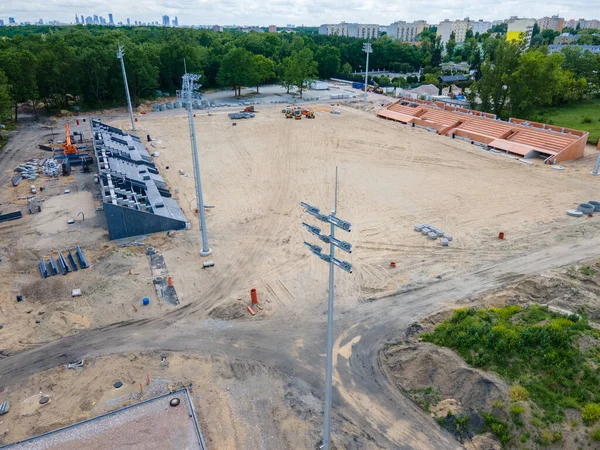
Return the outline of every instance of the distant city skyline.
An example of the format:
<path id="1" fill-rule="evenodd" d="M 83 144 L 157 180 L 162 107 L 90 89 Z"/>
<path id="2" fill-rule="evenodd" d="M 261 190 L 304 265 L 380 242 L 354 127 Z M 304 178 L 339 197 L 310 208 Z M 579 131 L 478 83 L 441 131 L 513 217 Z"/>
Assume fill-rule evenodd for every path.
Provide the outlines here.
<path id="1" fill-rule="evenodd" d="M 548 0 L 541 4 L 533 4 L 529 1 L 515 0 L 500 2 L 493 0 L 482 0 L 475 2 L 464 0 L 433 0 L 408 2 L 402 5 L 390 0 L 375 3 L 365 11 L 365 4 L 356 0 L 341 2 L 330 0 L 316 0 L 302 3 L 282 0 L 277 0 L 265 8 L 265 4 L 256 0 L 247 0 L 241 4 L 232 0 L 224 0 L 220 2 L 209 2 L 205 0 L 178 3 L 164 0 L 126 0 L 116 3 L 105 0 L 95 0 L 91 2 L 75 4 L 58 0 L 41 1 L 37 0 L 28 0 L 24 2 L 0 2 L 0 18 L 7 24 L 9 17 L 14 17 L 17 23 L 25 22 L 36 23 L 41 19 L 45 22 L 75 23 L 75 15 L 87 17 L 101 16 L 108 19 L 112 13 L 114 23 L 127 23 L 127 17 L 131 22 L 162 23 L 162 16 L 179 17 L 179 26 L 219 24 L 253 25 L 266 26 L 273 24 L 282 27 L 289 23 L 308 26 L 318 26 L 323 23 L 353 22 L 387 24 L 400 20 L 411 21 L 424 19 L 433 25 L 446 19 L 455 20 L 468 17 L 473 20 L 496 20 L 513 16 L 538 18 L 557 14 L 566 19 L 600 19 L 600 2 L 584 2 L 580 0 Z M 178 4 L 189 8 L 177 8 Z"/>

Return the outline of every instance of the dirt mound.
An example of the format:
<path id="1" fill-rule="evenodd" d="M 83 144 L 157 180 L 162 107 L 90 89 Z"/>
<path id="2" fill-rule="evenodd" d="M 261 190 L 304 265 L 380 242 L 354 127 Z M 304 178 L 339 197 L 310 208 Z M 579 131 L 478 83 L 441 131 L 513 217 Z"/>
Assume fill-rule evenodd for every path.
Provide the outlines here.
<path id="1" fill-rule="evenodd" d="M 65 294 L 67 288 L 65 283 L 61 277 L 56 276 L 49 278 L 36 280 L 22 287 L 21 292 L 25 299 L 42 303 L 48 303 L 54 301 L 58 298 L 62 298 Z"/>
<path id="2" fill-rule="evenodd" d="M 434 386 L 439 392 L 440 399 L 455 399 L 464 411 L 468 413 L 491 409 L 493 401 L 507 399 L 508 387 L 504 381 L 488 373 L 469 367 L 463 359 L 451 350 L 446 348 L 441 348 L 429 343 L 417 343 L 417 344 L 393 346 L 384 351 L 384 359 L 389 374 L 399 388 L 406 392 L 414 392 L 421 391 Z"/>
<path id="3" fill-rule="evenodd" d="M 232 320 L 244 318 L 249 315 L 244 306 L 240 304 L 230 304 L 232 305 L 217 306 L 210 311 L 208 315 L 210 319 Z"/>

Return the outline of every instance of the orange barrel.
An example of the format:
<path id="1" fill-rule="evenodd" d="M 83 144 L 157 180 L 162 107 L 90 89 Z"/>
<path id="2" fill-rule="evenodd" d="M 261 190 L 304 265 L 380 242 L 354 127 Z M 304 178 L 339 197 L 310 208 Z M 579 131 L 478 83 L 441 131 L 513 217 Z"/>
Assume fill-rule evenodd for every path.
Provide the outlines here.
<path id="1" fill-rule="evenodd" d="M 258 302 L 257 292 L 255 288 L 252 288 L 250 292 L 251 294 L 251 298 L 252 304 L 257 304 Z"/>

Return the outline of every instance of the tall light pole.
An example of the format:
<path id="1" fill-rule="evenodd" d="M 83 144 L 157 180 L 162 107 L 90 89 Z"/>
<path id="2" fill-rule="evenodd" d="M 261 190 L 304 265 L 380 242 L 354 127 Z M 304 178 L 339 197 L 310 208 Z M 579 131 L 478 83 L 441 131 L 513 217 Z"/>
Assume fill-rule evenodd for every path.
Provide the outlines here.
<path id="1" fill-rule="evenodd" d="M 195 131 L 195 128 L 192 105 L 192 100 L 203 97 L 196 90 L 202 85 L 197 82 L 202 75 L 185 73 L 182 78 L 182 89 L 177 91 L 177 97 L 187 104 L 189 128 L 194 170 L 198 216 L 199 216 L 199 224 L 202 237 L 202 245 L 201 256 L 209 256 L 213 251 L 209 248 L 205 215 L 205 210 L 202 192 L 200 170 Z"/>
<path id="2" fill-rule="evenodd" d="M 132 106 L 130 96 L 125 68 L 124 63 L 124 59 L 123 46 L 119 45 L 118 47 L 117 58 L 120 59 L 123 77 L 128 105 L 130 117 L 132 125 L 132 130 L 136 131 L 135 123 L 133 115 Z"/>
<path id="3" fill-rule="evenodd" d="M 328 309 L 327 343 L 324 418 L 323 427 L 323 440 L 322 449 L 330 450 L 331 440 L 331 419 L 332 385 L 333 343 L 334 289 L 334 266 L 338 266 L 347 272 L 352 274 L 352 266 L 349 262 L 337 260 L 335 256 L 335 247 L 351 254 L 352 244 L 335 238 L 335 228 L 338 227 L 349 233 L 351 224 L 335 216 L 337 210 L 338 184 L 338 171 L 336 166 L 336 176 L 334 208 L 329 216 L 322 214 L 319 209 L 304 202 L 299 203 L 308 212 L 319 220 L 330 224 L 330 236 L 322 235 L 320 228 L 302 222 L 309 232 L 330 246 L 328 255 L 323 253 L 320 246 L 304 242 L 311 252 L 322 260 L 329 263 L 329 286 Z"/>
<path id="4" fill-rule="evenodd" d="M 369 54 L 372 53 L 372 45 L 369 43 L 364 43 L 363 46 L 363 50 L 366 54 L 366 65 L 365 78 L 364 99 L 364 109 L 366 112 L 367 106 L 367 96 L 368 76 Z"/>

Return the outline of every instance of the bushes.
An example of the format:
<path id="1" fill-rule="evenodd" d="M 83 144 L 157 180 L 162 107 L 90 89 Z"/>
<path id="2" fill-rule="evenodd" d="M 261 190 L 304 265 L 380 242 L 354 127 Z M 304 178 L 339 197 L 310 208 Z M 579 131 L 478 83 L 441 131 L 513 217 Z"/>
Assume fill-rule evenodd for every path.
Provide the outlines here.
<path id="1" fill-rule="evenodd" d="M 588 117 L 590 116 L 586 116 L 582 118 L 582 122 L 580 123 L 584 124 L 587 124 L 592 123 L 592 118 Z"/>
<path id="2" fill-rule="evenodd" d="M 598 428 L 594 430 L 591 436 L 594 441 L 600 441 L 600 428 Z"/>
<path id="3" fill-rule="evenodd" d="M 583 407 L 582 412 L 582 418 L 585 423 L 589 425 L 594 423 L 600 420 L 600 404 L 592 403 L 588 403 Z"/>
<path id="4" fill-rule="evenodd" d="M 511 438 L 507 425 L 499 419 L 493 415 L 487 413 L 483 413 L 483 415 L 487 429 L 494 434 L 503 445 L 507 444 Z"/>
<path id="5" fill-rule="evenodd" d="M 510 398 L 512 402 L 514 402 L 523 401 L 528 399 L 530 395 L 526 388 L 522 386 L 518 385 L 515 385 L 510 387 L 509 392 Z"/>
<path id="6" fill-rule="evenodd" d="M 531 398 L 543 412 L 541 417 L 544 422 L 558 422 L 562 420 L 565 408 L 580 408 L 587 402 L 600 400 L 600 377 L 598 371 L 592 369 L 588 361 L 595 358 L 589 351 L 584 354 L 575 344 L 581 335 L 594 333 L 586 319 L 575 316 L 564 317 L 549 311 L 546 307 L 532 306 L 522 309 L 516 305 L 503 308 L 482 309 L 464 308 L 456 310 L 451 319 L 440 324 L 431 333 L 422 335 L 424 341 L 451 348 L 461 355 L 468 364 L 487 370 L 495 371 L 514 385 L 511 389 L 510 399 L 513 403 Z"/>

